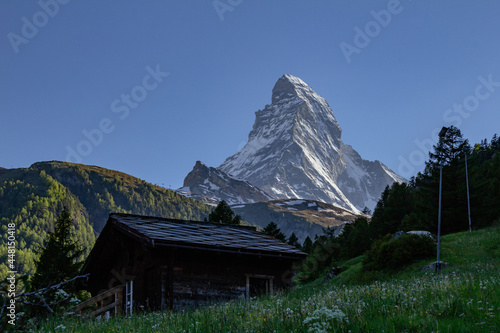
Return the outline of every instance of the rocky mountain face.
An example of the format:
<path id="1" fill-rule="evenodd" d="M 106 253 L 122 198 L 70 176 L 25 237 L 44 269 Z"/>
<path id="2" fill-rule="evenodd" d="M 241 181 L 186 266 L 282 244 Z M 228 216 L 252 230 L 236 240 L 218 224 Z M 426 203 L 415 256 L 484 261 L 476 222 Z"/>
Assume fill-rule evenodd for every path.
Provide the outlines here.
<path id="1" fill-rule="evenodd" d="M 176 191 L 180 194 L 212 204 L 217 204 L 217 202 L 224 200 L 230 205 L 235 204 L 249 203 L 269 200 L 273 198 L 248 182 L 228 175 L 222 171 L 212 167 L 209 167 L 199 161 L 197 161 L 192 171 L 186 177 L 182 188 Z"/>
<path id="2" fill-rule="evenodd" d="M 345 144 L 341 138 L 342 130 L 326 100 L 315 92 L 299 78 L 285 74 L 276 83 L 273 89 L 271 104 L 256 112 L 256 119 L 246 145 L 237 153 L 226 160 L 217 170 L 237 179 L 244 180 L 277 199 L 294 198 L 316 200 L 337 205 L 357 214 L 365 207 L 374 208 L 384 188 L 396 181 L 402 182 L 406 180 L 397 175 L 381 162 L 364 160 L 351 146 Z M 204 184 L 206 180 L 200 176 L 198 184 Z M 209 195 L 208 190 L 203 193 Z M 190 188 L 195 185 L 191 183 Z"/>

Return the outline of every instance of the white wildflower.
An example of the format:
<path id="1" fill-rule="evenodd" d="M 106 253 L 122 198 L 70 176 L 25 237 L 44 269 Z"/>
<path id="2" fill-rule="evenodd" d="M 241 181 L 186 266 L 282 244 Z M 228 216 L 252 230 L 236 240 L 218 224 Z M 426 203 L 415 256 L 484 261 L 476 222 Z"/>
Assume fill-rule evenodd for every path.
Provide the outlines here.
<path id="1" fill-rule="evenodd" d="M 69 302 L 74 305 L 76 305 L 80 303 L 80 300 L 76 297 L 72 297 Z"/>
<path id="2" fill-rule="evenodd" d="M 337 308 L 333 311 L 327 308 L 323 307 L 316 310 L 306 318 L 303 322 L 304 325 L 308 326 L 308 332 L 320 333 L 325 332 L 329 332 L 332 328 L 332 321 L 336 320 L 341 321 L 345 319 L 345 314 L 341 310 Z"/>
<path id="3" fill-rule="evenodd" d="M 53 329 L 56 331 L 63 331 L 67 328 L 62 324 L 59 325 Z"/>

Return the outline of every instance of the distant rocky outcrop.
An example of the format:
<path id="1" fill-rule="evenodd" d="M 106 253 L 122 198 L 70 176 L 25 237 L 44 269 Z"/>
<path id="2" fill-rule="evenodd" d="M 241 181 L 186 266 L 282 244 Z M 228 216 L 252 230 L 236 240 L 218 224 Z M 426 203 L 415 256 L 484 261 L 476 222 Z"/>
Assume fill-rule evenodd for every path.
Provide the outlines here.
<path id="1" fill-rule="evenodd" d="M 228 175 L 222 171 L 212 167 L 207 166 L 201 162 L 197 161 L 192 171 L 186 177 L 182 188 L 176 192 L 192 198 L 213 204 L 223 200 L 230 204 L 235 204 L 250 203 L 269 200 L 274 198 L 248 182 Z"/>

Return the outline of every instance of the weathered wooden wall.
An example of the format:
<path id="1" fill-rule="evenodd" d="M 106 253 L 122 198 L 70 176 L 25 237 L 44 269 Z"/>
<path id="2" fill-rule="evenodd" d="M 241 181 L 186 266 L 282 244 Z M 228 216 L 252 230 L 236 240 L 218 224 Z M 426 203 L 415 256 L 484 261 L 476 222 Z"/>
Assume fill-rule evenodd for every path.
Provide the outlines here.
<path id="1" fill-rule="evenodd" d="M 164 247 L 160 246 L 152 248 L 145 243 L 130 238 L 115 231 L 105 244 L 102 252 L 103 256 L 97 263 L 93 265 L 88 287 L 92 294 L 97 294 L 99 291 L 123 284 L 130 280 L 134 280 L 134 305 L 154 310 L 167 309 L 177 310 L 189 307 L 197 307 L 219 301 L 246 297 L 246 274 L 273 276 L 273 290 L 283 289 L 289 282 L 292 260 L 273 257 L 227 253 L 212 251 Z M 264 288 L 265 282 L 251 278 L 250 282 L 255 290 Z"/>
<path id="2" fill-rule="evenodd" d="M 258 257 L 243 255 L 196 251 L 175 250 L 174 255 L 173 284 L 173 309 L 177 310 L 186 307 L 194 307 L 208 304 L 218 301 L 245 297 L 246 287 L 246 274 L 250 274 L 274 276 L 273 284 L 275 289 L 282 289 L 288 281 L 282 281 L 283 274 L 291 268 L 291 262 L 277 258 Z"/>

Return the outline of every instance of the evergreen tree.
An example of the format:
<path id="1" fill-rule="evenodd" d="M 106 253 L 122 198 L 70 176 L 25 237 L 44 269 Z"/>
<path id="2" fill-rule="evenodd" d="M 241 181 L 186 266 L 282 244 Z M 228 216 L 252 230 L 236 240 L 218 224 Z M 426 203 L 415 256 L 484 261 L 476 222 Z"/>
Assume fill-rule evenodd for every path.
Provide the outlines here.
<path id="1" fill-rule="evenodd" d="M 263 230 L 264 234 L 271 236 L 284 242 L 286 242 L 286 237 L 274 222 L 270 222 Z"/>
<path id="2" fill-rule="evenodd" d="M 298 240 L 298 237 L 294 234 L 296 233 L 292 233 L 289 238 L 287 243 L 297 248 L 297 249 L 301 249 L 301 246 Z"/>
<path id="3" fill-rule="evenodd" d="M 300 272 L 297 277 L 299 282 L 301 283 L 314 280 L 321 276 L 325 271 L 325 270 L 338 265 L 340 256 L 340 249 L 338 241 L 336 237 L 333 237 L 329 230 L 324 230 L 325 234 L 317 237 L 314 244 L 308 236 L 304 243 L 304 252 L 308 252 L 308 256 L 301 266 Z"/>
<path id="4" fill-rule="evenodd" d="M 307 236 L 302 246 L 303 251 L 309 254 L 312 252 L 313 247 L 313 243 L 310 237 L 308 236 Z"/>
<path id="5" fill-rule="evenodd" d="M 241 222 L 241 218 L 239 215 L 235 215 L 228 204 L 223 200 L 216 207 L 208 216 L 208 221 L 239 225 Z"/>
<path id="6" fill-rule="evenodd" d="M 36 270 L 31 280 L 31 285 L 34 290 L 39 289 L 56 284 L 60 282 L 68 280 L 78 275 L 82 263 L 79 259 L 83 253 L 83 251 L 78 241 L 74 239 L 74 236 L 71 230 L 73 223 L 70 214 L 66 208 L 64 207 L 55 224 L 55 228 L 53 232 L 49 234 L 46 246 L 39 251 L 39 258 L 35 263 Z M 73 289 L 70 285 L 68 289 Z"/>
<path id="7" fill-rule="evenodd" d="M 497 204 L 500 202 L 500 150 L 499 141 L 496 134 L 488 145 L 485 139 L 481 145 L 477 144 L 472 154 L 468 156 L 468 167 L 470 191 L 471 211 L 472 227 L 475 228 L 484 226 L 489 224 L 500 216 L 500 205 Z"/>
<path id="8" fill-rule="evenodd" d="M 372 235 L 369 224 L 367 219 L 363 217 L 358 217 L 353 223 L 349 224 L 345 224 L 341 234 L 340 234 L 338 238 L 338 242 L 341 248 L 340 254 L 342 258 L 348 259 L 353 258 L 362 254 L 370 248 L 372 244 Z"/>
<path id="9" fill-rule="evenodd" d="M 405 183 L 399 183 L 395 182 L 391 187 L 387 186 L 383 192 L 381 198 L 377 204 L 373 214 L 370 226 L 371 231 L 375 239 L 401 230 L 401 223 L 404 217 L 414 211 L 415 205 L 414 192 L 413 188 Z"/>
<path id="10" fill-rule="evenodd" d="M 426 229 L 432 232 L 436 232 L 437 228 L 439 196 L 440 162 L 442 165 L 442 189 L 441 232 L 444 234 L 468 229 L 467 197 L 465 163 L 465 156 L 469 154 L 471 150 L 468 140 L 464 139 L 461 132 L 458 128 L 451 126 L 444 135 L 440 137 L 438 144 L 433 146 L 434 150 L 429 153 L 429 160 L 426 164 L 426 171 L 416 179 L 416 185 L 419 190 L 418 194 L 419 198 L 417 210 L 420 216 L 419 221 L 426 221 Z"/>
<path id="11" fill-rule="evenodd" d="M 440 162 L 442 162 L 443 166 L 450 165 L 465 158 L 465 154 L 470 153 L 471 149 L 467 139 L 464 139 L 460 130 L 454 126 L 450 126 L 447 130 L 444 136 L 440 137 L 438 144 L 433 146 L 433 151 L 429 152 L 430 159 L 426 163 L 426 171 L 431 172 L 439 167 Z"/>

